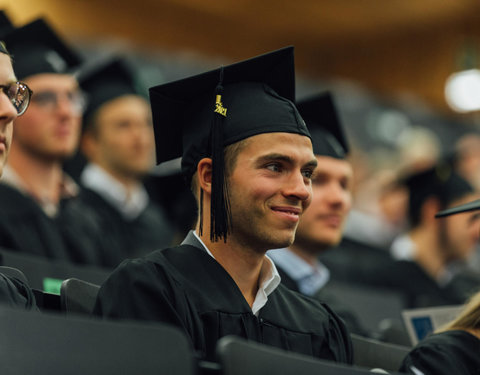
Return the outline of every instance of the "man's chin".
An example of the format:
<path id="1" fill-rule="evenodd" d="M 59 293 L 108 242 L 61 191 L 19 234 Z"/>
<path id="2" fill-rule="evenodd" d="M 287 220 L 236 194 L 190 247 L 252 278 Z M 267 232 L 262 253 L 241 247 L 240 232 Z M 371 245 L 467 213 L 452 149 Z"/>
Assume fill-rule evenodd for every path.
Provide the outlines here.
<path id="1" fill-rule="evenodd" d="M 295 239 L 295 235 L 294 233 L 292 234 L 283 236 L 279 236 L 275 238 L 272 242 L 274 242 L 272 245 L 271 249 L 276 248 L 283 248 L 288 247 L 292 245 Z"/>

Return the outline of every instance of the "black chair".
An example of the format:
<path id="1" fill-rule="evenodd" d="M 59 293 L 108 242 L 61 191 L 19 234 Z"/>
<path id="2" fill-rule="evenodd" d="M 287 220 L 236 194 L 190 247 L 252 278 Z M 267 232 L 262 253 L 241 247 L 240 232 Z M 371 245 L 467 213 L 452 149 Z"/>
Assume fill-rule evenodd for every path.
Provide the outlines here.
<path id="1" fill-rule="evenodd" d="M 386 319 L 394 319 L 401 322 L 402 316 L 401 314 L 406 305 L 404 295 L 390 290 L 364 285 L 359 285 L 356 283 L 347 283 L 335 281 L 330 281 L 325 287 L 320 290 L 320 296 L 328 294 L 341 303 L 343 307 L 347 308 L 354 313 L 360 324 L 368 333 L 369 336 L 376 337 L 380 334 L 381 330 L 379 323 Z M 331 307 L 335 310 L 335 304 Z"/>
<path id="2" fill-rule="evenodd" d="M 343 236 L 341 243 L 336 247 L 322 253 L 319 258 L 327 266 L 331 272 L 331 276 L 333 280 L 348 283 L 364 283 L 366 277 L 380 267 L 387 265 L 392 261 L 388 250 L 369 245 Z"/>
<path id="3" fill-rule="evenodd" d="M 223 371 L 223 375 L 262 375 L 269 374 L 296 375 L 300 374 L 305 375 L 316 375 L 320 374 L 337 375 L 361 375 L 372 374 L 369 370 L 322 360 L 307 356 L 284 351 L 280 349 L 271 347 L 254 342 L 250 342 L 240 338 L 231 336 L 227 336 L 219 340 L 217 347 L 217 352 Z"/>
<path id="4" fill-rule="evenodd" d="M 165 325 L 118 322 L 73 318 L 67 318 L 60 315 L 36 313 L 5 309 L 0 309 L 0 346 L 0 372 L 5 375 L 29 374 L 44 375 L 138 375 L 189 375 L 194 374 L 195 366 L 194 356 L 188 341 L 182 332 L 175 328 Z"/>
<path id="5" fill-rule="evenodd" d="M 23 272 L 17 268 L 10 267 L 4 266 L 0 266 L 0 273 L 1 273 L 9 277 L 15 278 L 18 279 L 24 283 L 24 284 L 29 285 L 28 279 L 27 278 Z"/>
<path id="6" fill-rule="evenodd" d="M 35 288 L 31 288 L 32 292 L 35 297 L 35 301 L 38 308 L 42 311 L 60 311 L 60 296 L 53 294 L 44 292 Z M 0 273 L 11 278 L 17 279 L 24 283 L 26 286 L 30 287 L 28 280 L 24 273 L 20 270 L 16 268 L 4 266 L 0 266 Z"/>
<path id="7" fill-rule="evenodd" d="M 62 281 L 60 292 L 61 310 L 68 314 L 90 314 L 92 313 L 100 286 L 95 284 L 91 283 L 75 278 L 70 278 Z"/>
<path id="8" fill-rule="evenodd" d="M 372 368 L 381 368 L 390 371 L 396 371 L 405 357 L 411 349 L 406 346 L 396 345 L 352 334 L 351 336 L 354 350 L 354 364 L 358 366 Z"/>
<path id="9" fill-rule="evenodd" d="M 404 323 L 401 319 L 391 318 L 387 318 L 380 321 L 379 326 L 379 330 L 375 337 L 377 340 L 384 342 L 408 347 L 412 345 L 409 335 Z"/>
<path id="10" fill-rule="evenodd" d="M 103 283 L 107 278 L 112 270 L 93 266 L 72 264 L 29 254 L 24 254 L 0 248 L 0 265 L 17 268 L 25 274 L 29 282 L 30 287 L 41 291 L 53 293 L 59 293 L 61 283 L 64 279 L 71 278 L 78 278 L 92 283 L 99 284 Z"/>

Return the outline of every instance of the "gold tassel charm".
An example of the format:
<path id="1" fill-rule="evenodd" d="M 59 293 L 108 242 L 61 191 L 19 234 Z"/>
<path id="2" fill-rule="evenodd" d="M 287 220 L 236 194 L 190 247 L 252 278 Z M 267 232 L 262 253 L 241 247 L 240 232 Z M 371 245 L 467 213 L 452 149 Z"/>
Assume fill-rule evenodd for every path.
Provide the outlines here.
<path id="1" fill-rule="evenodd" d="M 216 103 L 214 112 L 217 113 L 218 113 L 223 116 L 226 117 L 227 108 L 223 107 L 223 105 L 221 101 L 221 95 L 216 95 Z"/>

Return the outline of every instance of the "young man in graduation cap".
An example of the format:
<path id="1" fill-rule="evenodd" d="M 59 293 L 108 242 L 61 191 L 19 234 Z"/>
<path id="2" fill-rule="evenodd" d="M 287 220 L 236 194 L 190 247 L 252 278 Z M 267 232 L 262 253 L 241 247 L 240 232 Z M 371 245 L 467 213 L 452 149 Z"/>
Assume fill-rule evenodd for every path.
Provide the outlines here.
<path id="1" fill-rule="evenodd" d="M 122 260 L 139 256 L 170 245 L 172 238 L 172 229 L 161 207 L 151 201 L 142 181 L 154 164 L 155 147 L 150 105 L 137 89 L 134 73 L 126 61 L 118 56 L 101 62 L 79 75 L 80 86 L 89 98 L 84 116 L 81 149 L 89 161 L 80 176 L 80 183 L 84 188 L 79 196 L 82 202 L 92 208 L 99 217 L 100 230 L 106 239 L 110 242 L 109 251 L 104 257 L 110 266 L 117 266 Z"/>
<path id="2" fill-rule="evenodd" d="M 6 32 L 2 37 L 12 54 L 17 76 L 28 84 L 34 93 L 28 112 L 15 120 L 15 136 L 12 144 L 9 161 L 0 185 L 0 246 L 7 249 L 78 263 L 101 264 L 101 237 L 90 213 L 80 205 L 76 197 L 78 188 L 62 171 L 62 162 L 76 151 L 79 136 L 83 99 L 78 84 L 71 71 L 80 64 L 80 59 L 55 33 L 44 20 L 40 19 Z"/>
<path id="3" fill-rule="evenodd" d="M 438 211 L 471 201 L 478 196 L 471 185 L 454 171 L 450 163 L 442 161 L 433 167 L 406 177 L 404 182 L 409 192 L 408 218 L 410 226 L 409 230 L 393 243 L 392 254 L 395 259 L 390 265 L 371 273 L 370 278 L 378 286 L 394 288 L 406 294 L 408 307 L 423 307 L 464 303 L 473 290 L 480 286 L 480 280 L 472 275 L 456 274 L 455 266 L 466 260 L 473 252 L 478 239 L 478 233 L 480 226 L 480 216 L 474 213 L 468 213 L 437 221 L 434 216 Z"/>
<path id="4" fill-rule="evenodd" d="M 292 291 L 282 285 L 274 264 L 265 254 L 268 249 L 285 247 L 293 242 L 299 219 L 311 201 L 311 178 L 317 162 L 313 153 L 309 132 L 293 103 L 295 86 L 293 48 L 287 48 L 236 64 L 150 89 L 158 163 L 182 156 L 182 167 L 199 205 L 199 218 L 196 227 L 178 247 L 156 251 L 143 258 L 124 262 L 101 287 L 96 306 L 96 313 L 110 318 L 139 319 L 170 323 L 182 329 L 188 336 L 199 356 L 214 360 L 216 343 L 222 336 L 235 335 L 291 351 L 340 362 L 352 362 L 351 343 L 344 324 L 326 305 Z"/>
<path id="5" fill-rule="evenodd" d="M 297 103 L 297 107 L 308 128 L 312 138 L 313 150 L 318 163 L 312 181 L 312 190 L 313 196 L 310 206 L 302 216 L 297 228 L 294 243 L 283 249 L 270 250 L 268 254 L 275 263 L 281 277 L 282 283 L 291 289 L 306 295 L 318 298 L 328 303 L 331 308 L 343 318 L 351 332 L 364 333 L 354 313 L 344 306 L 341 301 L 332 294 L 328 294 L 328 286 L 330 279 L 330 270 L 318 259 L 319 255 L 340 243 L 346 219 L 351 207 L 352 201 L 351 189 L 353 174 L 352 166 L 346 158 L 349 150 L 346 138 L 338 118 L 332 96 L 328 93 L 323 93 Z"/>

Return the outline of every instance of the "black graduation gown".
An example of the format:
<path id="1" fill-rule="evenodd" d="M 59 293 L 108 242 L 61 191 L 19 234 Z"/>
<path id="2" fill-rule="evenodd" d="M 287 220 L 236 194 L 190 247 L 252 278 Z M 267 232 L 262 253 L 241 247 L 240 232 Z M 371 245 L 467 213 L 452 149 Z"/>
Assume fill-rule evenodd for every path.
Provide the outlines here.
<path id="1" fill-rule="evenodd" d="M 415 347 L 405 358 L 399 370 L 401 372 L 416 374 L 410 367 L 414 366 L 426 375 L 476 375 L 480 374 L 480 339 L 464 331 L 454 330 L 431 335 L 426 338 Z"/>
<path id="2" fill-rule="evenodd" d="M 9 250 L 42 256 L 54 259 L 75 263 L 98 265 L 102 266 L 103 241 L 97 225 L 93 213 L 83 207 L 77 198 L 66 199 L 61 201 L 58 215 L 54 218 L 50 218 L 32 198 L 11 187 L 0 183 L 0 242 L 0 246 Z"/>
<path id="3" fill-rule="evenodd" d="M 24 283 L 16 278 L 12 278 L 0 273 L 0 306 L 5 306 L 15 308 L 19 308 L 27 310 L 37 310 L 35 299 L 34 295 L 30 288 Z"/>
<path id="4" fill-rule="evenodd" d="M 161 208 L 157 205 L 151 202 L 139 216 L 132 220 L 128 220 L 124 219 L 120 212 L 96 192 L 87 188 L 83 188 L 79 197 L 82 203 L 90 208 L 97 215 L 99 228 L 107 245 L 104 254 L 104 261 L 106 266 L 114 267 L 120 264 L 124 259 L 131 258 L 135 258 L 149 253 L 154 250 L 170 246 L 173 238 L 173 231 Z"/>
<path id="5" fill-rule="evenodd" d="M 361 324 L 354 312 L 342 303 L 341 300 L 328 290 L 330 282 L 329 282 L 323 287 L 312 297 L 327 304 L 345 323 L 350 333 L 353 333 L 365 336 L 369 335 L 367 331 Z M 300 291 L 297 282 L 286 273 L 281 267 L 277 265 L 277 269 L 281 277 L 281 283 L 293 291 L 300 293 Z"/>
<path id="6" fill-rule="evenodd" d="M 369 275 L 365 277 L 365 281 L 369 284 L 379 287 L 386 288 L 391 288 L 404 294 L 406 298 L 407 307 L 412 308 L 416 308 L 434 306 L 464 304 L 465 300 L 465 293 L 460 292 L 453 284 L 448 284 L 443 288 L 433 279 L 415 262 L 402 260 L 396 261 L 392 261 L 389 265 L 385 265 L 375 270 Z"/>
<path id="7" fill-rule="evenodd" d="M 281 285 L 268 296 L 268 302 L 260 311 L 258 317 L 253 314 L 251 309 L 233 280 L 223 267 L 202 249 L 191 245 L 185 245 L 156 251 L 143 258 L 123 262 L 102 286 L 99 293 L 95 309 L 96 314 L 111 318 L 136 319 L 165 322 L 179 327 L 186 333 L 199 356 L 214 361 L 216 343 L 223 336 L 234 335 L 295 352 L 344 363 L 352 363 L 352 350 L 350 337 L 342 321 L 324 304 L 294 292 Z"/>

